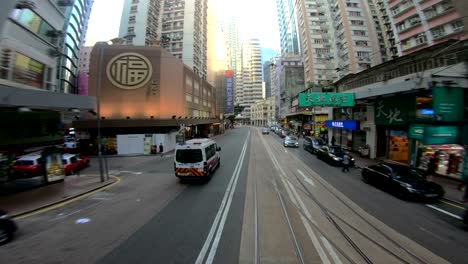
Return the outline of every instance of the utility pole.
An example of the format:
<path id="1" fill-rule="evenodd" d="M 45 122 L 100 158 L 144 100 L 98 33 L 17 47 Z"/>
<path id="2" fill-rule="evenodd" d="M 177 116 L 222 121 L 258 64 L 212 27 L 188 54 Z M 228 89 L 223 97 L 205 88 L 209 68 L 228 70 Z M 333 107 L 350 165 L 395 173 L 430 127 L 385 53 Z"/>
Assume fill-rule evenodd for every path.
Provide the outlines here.
<path id="1" fill-rule="evenodd" d="M 99 56 L 98 73 L 97 96 L 97 132 L 98 150 L 98 154 L 99 170 L 101 183 L 105 181 L 104 167 L 103 165 L 102 154 L 102 150 L 101 127 L 101 117 L 100 106 L 101 102 L 102 78 L 103 57 L 104 47 L 109 44 L 106 43 L 108 42 L 98 42 L 97 45 L 99 45 Z"/>

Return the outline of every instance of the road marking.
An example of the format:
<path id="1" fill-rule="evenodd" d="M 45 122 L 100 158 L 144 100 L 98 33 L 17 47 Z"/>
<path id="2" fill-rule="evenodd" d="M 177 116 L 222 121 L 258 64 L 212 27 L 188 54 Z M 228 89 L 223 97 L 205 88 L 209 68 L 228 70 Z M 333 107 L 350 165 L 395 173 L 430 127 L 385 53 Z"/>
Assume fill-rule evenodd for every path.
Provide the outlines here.
<path id="1" fill-rule="evenodd" d="M 463 220 L 463 218 L 459 216 L 444 210 L 434 206 L 426 204 L 426 206 L 438 211 L 445 214 L 457 219 L 462 220 Z"/>
<path id="2" fill-rule="evenodd" d="M 321 240 L 325 247 L 330 253 L 331 256 L 335 264 L 336 263 L 342 263 L 340 259 L 329 242 L 325 237 L 321 236 L 320 235 Z"/>
<path id="3" fill-rule="evenodd" d="M 274 165 L 279 172 L 279 177 L 284 185 L 290 199 L 297 207 L 301 209 L 310 221 L 316 225 L 317 225 L 311 215 L 309 211 L 298 194 L 294 187 L 286 178 L 286 174 L 273 154 L 269 146 L 265 142 L 262 137 L 262 142 L 263 142 L 268 154 Z M 320 258 L 324 264 L 329 264 L 331 263 L 328 257 L 318 239 L 316 234 L 312 229 L 307 219 L 301 213 L 301 220 Z M 330 255 L 334 254 L 330 252 Z M 340 261 L 336 263 L 341 263 Z"/>
<path id="4" fill-rule="evenodd" d="M 115 182 L 97 189 L 93 191 L 86 193 L 83 194 L 70 199 L 50 206 L 24 214 L 18 215 L 20 216 L 13 217 L 14 220 L 17 220 L 29 217 L 35 215 L 39 214 L 55 209 L 59 208 L 76 201 L 87 197 L 109 188 L 121 182 L 121 178 L 114 176 L 110 176 L 116 179 L 116 181 Z"/>
<path id="5" fill-rule="evenodd" d="M 465 210 L 465 207 L 449 202 L 448 202 L 444 200 L 439 200 L 444 203 L 460 209 Z"/>
<path id="6" fill-rule="evenodd" d="M 303 177 L 304 181 L 311 185 L 311 186 L 315 187 L 315 186 L 314 182 L 301 171 L 302 170 L 297 169 L 298 173 Z"/>
<path id="7" fill-rule="evenodd" d="M 224 226 L 226 219 L 227 214 L 229 211 L 237 181 L 239 177 L 246 151 L 250 134 L 250 131 L 247 136 L 239 158 L 229 183 L 222 201 L 212 225 L 210 231 L 200 252 L 197 258 L 195 263 L 198 264 L 202 263 L 205 258 L 207 252 L 210 245 L 212 241 L 214 241 L 207 259 L 205 263 L 210 263 L 213 261 Z"/>
<path id="8" fill-rule="evenodd" d="M 439 236 L 432 232 L 422 227 L 419 227 L 419 229 L 435 237 L 436 238 L 445 242 L 449 242 L 448 241 Z"/>

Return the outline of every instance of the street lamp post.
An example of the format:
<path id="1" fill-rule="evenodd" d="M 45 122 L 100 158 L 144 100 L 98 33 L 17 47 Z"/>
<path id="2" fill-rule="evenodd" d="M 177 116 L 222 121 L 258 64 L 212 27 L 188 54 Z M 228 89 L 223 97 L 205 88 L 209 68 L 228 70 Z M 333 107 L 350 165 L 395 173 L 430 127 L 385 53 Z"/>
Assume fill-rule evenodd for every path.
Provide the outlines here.
<path id="1" fill-rule="evenodd" d="M 102 83 L 102 77 L 103 57 L 104 47 L 108 45 L 108 43 L 106 42 L 98 42 L 97 45 L 99 45 L 99 53 L 98 72 L 97 95 L 97 129 L 98 151 L 98 155 L 99 169 L 101 182 L 105 181 L 103 161 L 102 158 L 102 150 L 101 127 L 101 113 L 100 111 Z M 106 166 L 107 168 L 107 163 Z"/>

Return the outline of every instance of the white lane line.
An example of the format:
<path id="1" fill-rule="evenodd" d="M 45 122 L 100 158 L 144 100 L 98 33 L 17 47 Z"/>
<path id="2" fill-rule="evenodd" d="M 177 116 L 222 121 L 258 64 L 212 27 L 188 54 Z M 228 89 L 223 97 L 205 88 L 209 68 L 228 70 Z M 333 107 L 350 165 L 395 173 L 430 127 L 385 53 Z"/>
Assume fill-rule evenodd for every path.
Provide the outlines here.
<path id="1" fill-rule="evenodd" d="M 241 162 L 239 167 L 235 176 L 236 178 L 234 182 L 234 184 L 230 191 L 228 202 L 225 209 L 215 237 L 209 254 L 205 263 L 212 264 L 219 244 L 219 243 L 224 227 L 227 217 L 232 201 L 233 196 L 237 185 L 239 176 L 242 169 L 242 167 L 245 155 L 246 152 L 248 139 L 250 135 L 250 131 L 247 136 L 246 143 L 245 147 L 240 160 Z"/>
<path id="2" fill-rule="evenodd" d="M 331 256 L 334 262 L 335 263 L 337 264 L 342 263 L 340 259 L 333 248 L 329 242 L 325 237 L 321 236 L 320 237 L 320 238 L 326 249 L 327 249 Z"/>
<path id="3" fill-rule="evenodd" d="M 438 211 L 445 214 L 450 216 L 459 220 L 463 220 L 463 218 L 459 216 L 444 210 L 434 206 L 427 204 L 426 205 L 426 206 Z"/>
<path id="4" fill-rule="evenodd" d="M 221 217 L 226 205 L 231 190 L 235 179 L 240 165 L 245 153 L 247 147 L 248 137 L 247 138 L 242 149 L 241 154 L 238 161 L 236 165 L 230 181 L 226 190 L 222 201 L 215 218 L 211 227 L 209 233 L 199 254 L 195 263 L 197 264 L 201 264 L 205 258 L 206 254 L 215 234 L 217 228 Z"/>
<path id="5" fill-rule="evenodd" d="M 298 173 L 303 177 L 304 181 L 311 185 L 311 186 L 315 187 L 315 186 L 314 182 L 301 171 L 302 170 L 297 169 Z"/>

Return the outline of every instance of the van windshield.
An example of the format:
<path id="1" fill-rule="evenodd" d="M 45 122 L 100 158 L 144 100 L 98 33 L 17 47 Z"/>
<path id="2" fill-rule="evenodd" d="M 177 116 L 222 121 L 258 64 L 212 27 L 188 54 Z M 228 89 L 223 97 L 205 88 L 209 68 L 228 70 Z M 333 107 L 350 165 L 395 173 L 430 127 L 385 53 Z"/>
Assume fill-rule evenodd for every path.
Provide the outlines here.
<path id="1" fill-rule="evenodd" d="M 195 163 L 203 161 L 202 151 L 199 149 L 178 149 L 176 153 L 176 160 L 177 162 L 186 163 Z"/>

